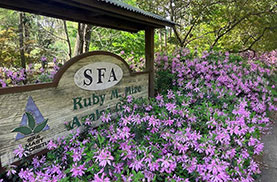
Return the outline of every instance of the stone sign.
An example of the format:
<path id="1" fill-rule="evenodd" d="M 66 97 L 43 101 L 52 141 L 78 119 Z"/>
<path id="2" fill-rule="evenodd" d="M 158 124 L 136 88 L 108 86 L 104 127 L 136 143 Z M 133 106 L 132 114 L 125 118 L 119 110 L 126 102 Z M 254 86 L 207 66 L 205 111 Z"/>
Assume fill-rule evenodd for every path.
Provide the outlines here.
<path id="1" fill-rule="evenodd" d="M 121 106 L 120 97 L 131 95 L 137 98 L 144 98 L 148 97 L 148 84 L 149 76 L 148 72 L 135 73 L 131 72 L 126 62 L 118 56 L 111 53 L 98 51 L 98 52 L 85 53 L 70 60 L 62 67 L 56 75 L 52 83 L 48 83 L 0 89 L 0 158 L 2 167 L 18 160 L 13 152 L 20 144 L 28 151 L 30 155 L 40 152 L 47 147 L 48 142 L 62 136 L 67 136 L 71 130 L 81 127 L 87 118 L 93 121 L 93 126 L 97 126 L 101 124 L 100 117 L 106 112 L 116 113 L 121 110 Z"/>

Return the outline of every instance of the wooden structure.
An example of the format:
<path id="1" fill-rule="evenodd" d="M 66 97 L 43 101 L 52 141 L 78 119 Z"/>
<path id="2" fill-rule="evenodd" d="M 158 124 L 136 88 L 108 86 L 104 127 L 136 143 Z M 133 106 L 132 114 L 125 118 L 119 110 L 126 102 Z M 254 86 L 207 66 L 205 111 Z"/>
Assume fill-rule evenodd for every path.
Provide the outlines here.
<path id="1" fill-rule="evenodd" d="M 42 15 L 73 21 L 95 25 L 110 28 L 131 32 L 137 32 L 141 30 L 145 30 L 145 47 L 146 69 L 149 73 L 149 97 L 154 97 L 154 28 L 163 28 L 167 26 L 173 27 L 175 23 L 157 15 L 138 9 L 116 0 L 23 0 L 0 0 L 0 7 Z"/>
<path id="2" fill-rule="evenodd" d="M 71 130 L 76 129 L 84 125 L 85 120 L 89 118 L 91 122 L 91 127 L 96 127 L 102 124 L 101 119 L 102 113 L 108 113 L 114 116 L 122 109 L 120 99 L 124 96 L 132 96 L 135 98 L 148 98 L 148 82 L 149 72 L 132 72 L 125 60 L 119 56 L 112 53 L 100 51 L 95 51 L 82 54 L 75 57 L 66 62 L 56 74 L 53 82 L 33 85 L 20 86 L 0 89 L 0 110 L 5 112 L 0 112 L 0 167 L 19 161 L 15 157 L 13 151 L 20 143 L 32 155 L 42 151 L 45 149 L 50 140 L 55 140 L 61 136 L 68 136 Z M 30 125 L 29 118 L 32 117 L 34 122 Z M 91 86 L 96 86 L 91 90 Z"/>
<path id="3" fill-rule="evenodd" d="M 133 74 L 127 68 L 128 65 L 122 65 L 127 81 L 121 81 L 127 85 L 134 82 L 138 84 L 143 83 L 137 88 L 132 89 L 132 94 L 143 97 L 148 95 L 150 97 L 154 97 L 154 30 L 157 28 L 163 28 L 167 26 L 173 26 L 176 24 L 157 15 L 138 9 L 116 0 L 22 0 L 0 0 L 0 7 L 15 10 L 27 12 L 72 21 L 89 24 L 126 31 L 134 33 L 142 30 L 145 31 L 145 48 L 146 68 L 145 72 Z M 70 70 L 73 64 L 77 61 L 81 62 L 86 60 L 90 56 L 98 56 L 98 53 L 105 57 L 105 56 L 114 57 L 114 61 L 121 65 L 120 60 L 124 62 L 121 58 L 109 53 L 97 52 L 92 52 L 78 56 L 69 61 L 57 75 L 52 83 L 6 88 L 0 91 L 0 95 L 3 101 L 12 102 L 10 101 L 18 102 L 17 98 L 21 98 L 21 106 L 10 104 L 11 107 L 18 107 L 18 112 L 14 109 L 9 110 L 17 116 L 10 123 L 3 134 L 15 145 L 17 144 L 9 132 L 14 124 L 17 123 L 16 128 L 19 124 L 17 121 L 24 109 L 25 99 L 31 93 L 34 98 L 29 97 L 28 102 L 33 103 L 33 99 L 37 100 L 37 103 L 43 114 L 48 112 L 44 111 L 44 108 L 48 108 L 49 104 L 39 103 L 44 100 L 39 97 L 36 98 L 36 94 L 40 96 L 39 92 L 42 89 L 49 91 L 50 95 L 61 93 L 56 90 L 67 90 L 65 89 L 59 89 L 64 85 L 69 85 L 68 90 L 71 94 L 75 86 L 68 84 L 58 84 L 60 79 L 66 70 Z M 50 123 L 55 123 L 55 115 L 43 115 L 50 119 L 49 122 L 50 129 L 45 131 L 43 135 L 47 141 L 47 137 L 52 135 L 48 132 L 53 128 Z M 112 105 L 115 101 L 107 101 L 107 104 Z M 1 159 L 0 162 L 0 171 L 5 170 L 1 165 Z M 39 152 L 41 154 L 47 152 L 47 149 Z M 128 81 L 128 79 L 138 79 L 135 81 Z M 121 86 L 119 84 L 116 88 L 120 90 Z M 71 78 L 73 75 L 65 77 L 63 78 Z M 105 92 L 109 92 L 113 93 L 112 89 Z M 14 98 L 12 99 L 7 99 L 7 97 Z M 67 102 L 58 102 L 62 104 Z M 74 73 L 69 71 L 68 74 Z M 133 91 L 137 89 L 137 93 Z M 10 113 L 2 113 L 6 115 Z M 66 105 L 61 108 L 66 108 Z M 79 93 L 80 91 L 75 91 Z M 84 114 L 80 112 L 79 114 Z"/>

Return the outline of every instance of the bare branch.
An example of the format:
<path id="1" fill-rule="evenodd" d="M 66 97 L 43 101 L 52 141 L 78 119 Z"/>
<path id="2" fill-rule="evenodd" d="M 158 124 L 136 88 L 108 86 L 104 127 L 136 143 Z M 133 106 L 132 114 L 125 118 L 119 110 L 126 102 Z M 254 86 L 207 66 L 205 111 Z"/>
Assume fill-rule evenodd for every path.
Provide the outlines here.
<path id="1" fill-rule="evenodd" d="M 210 50 L 212 50 L 219 40 L 229 32 L 233 29 L 244 20 L 250 16 L 256 16 L 266 13 L 270 12 L 268 11 L 264 11 L 262 12 L 254 13 L 250 13 L 244 16 L 237 21 L 234 21 L 233 25 L 232 22 L 228 23 L 228 27 L 227 25 L 228 28 L 222 33 L 218 35 L 216 39 L 215 39 L 213 44 L 211 45 Z M 222 28 L 218 31 L 220 32 L 222 29 L 223 31 L 224 27 L 227 27 L 225 26 L 224 25 L 223 29 Z"/>
<path id="2" fill-rule="evenodd" d="M 191 33 L 196 24 L 197 20 L 195 20 L 189 30 L 186 34 L 185 37 L 182 42 L 182 45 L 185 43 L 188 37 Z"/>
<path id="3" fill-rule="evenodd" d="M 185 42 L 184 47 L 185 47 L 190 43 L 198 39 L 200 39 L 209 34 L 214 33 L 216 32 L 214 31 L 211 31 L 207 32 L 202 35 L 189 40 Z"/>
<path id="4" fill-rule="evenodd" d="M 263 36 L 264 36 L 266 31 L 269 30 L 277 28 L 277 27 L 265 27 L 262 32 L 256 39 L 254 38 L 253 37 L 254 40 L 250 45 L 249 47 L 243 50 L 239 51 L 239 53 L 244 52 L 250 50 L 252 50 L 252 47 L 259 41 L 260 41 Z"/>
<path id="5" fill-rule="evenodd" d="M 59 40 L 67 41 L 67 39 L 60 37 L 54 34 L 54 33 L 47 30 L 38 22 L 37 21 L 38 26 L 39 24 L 40 26 L 43 30 L 44 31 L 56 38 L 61 39 Z"/>

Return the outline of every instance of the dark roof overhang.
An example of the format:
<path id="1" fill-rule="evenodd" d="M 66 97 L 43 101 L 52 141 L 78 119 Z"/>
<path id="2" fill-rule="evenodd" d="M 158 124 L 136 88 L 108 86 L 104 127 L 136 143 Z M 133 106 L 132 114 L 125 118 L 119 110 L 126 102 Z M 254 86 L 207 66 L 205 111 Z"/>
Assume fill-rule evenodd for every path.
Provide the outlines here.
<path id="1" fill-rule="evenodd" d="M 0 0 L 0 7 L 37 14 L 53 17 L 61 19 L 84 23 L 110 28 L 132 32 L 135 32 L 146 29 L 146 27 L 157 28 L 163 28 L 167 26 L 174 26 L 175 23 L 162 17 L 152 13 L 144 11 L 121 2 L 116 0 Z"/>

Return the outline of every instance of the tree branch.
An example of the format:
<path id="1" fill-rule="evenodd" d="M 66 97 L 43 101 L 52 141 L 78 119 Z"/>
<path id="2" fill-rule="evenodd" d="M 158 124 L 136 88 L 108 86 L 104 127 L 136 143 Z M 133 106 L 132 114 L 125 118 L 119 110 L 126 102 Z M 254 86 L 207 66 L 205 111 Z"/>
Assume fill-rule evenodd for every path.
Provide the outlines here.
<path id="1" fill-rule="evenodd" d="M 190 43 L 195 40 L 202 38 L 207 35 L 213 33 L 215 33 L 215 31 L 210 31 L 208 32 L 207 32 L 202 35 L 189 40 L 186 42 L 185 41 L 184 47 L 185 47 Z"/>
<path id="2" fill-rule="evenodd" d="M 54 33 L 47 30 L 38 22 L 37 21 L 38 26 L 39 24 L 41 28 L 46 32 L 54 37 L 64 41 L 68 41 L 67 40 L 54 34 Z"/>
<path id="3" fill-rule="evenodd" d="M 262 32 L 256 39 L 254 38 L 253 37 L 254 40 L 250 45 L 249 47 L 243 50 L 239 51 L 239 53 L 247 51 L 252 50 L 252 48 L 257 42 L 261 40 L 261 39 L 264 35 L 266 31 L 272 29 L 277 28 L 277 27 L 265 27 Z"/>

